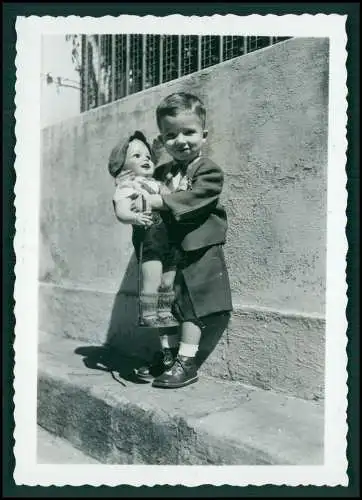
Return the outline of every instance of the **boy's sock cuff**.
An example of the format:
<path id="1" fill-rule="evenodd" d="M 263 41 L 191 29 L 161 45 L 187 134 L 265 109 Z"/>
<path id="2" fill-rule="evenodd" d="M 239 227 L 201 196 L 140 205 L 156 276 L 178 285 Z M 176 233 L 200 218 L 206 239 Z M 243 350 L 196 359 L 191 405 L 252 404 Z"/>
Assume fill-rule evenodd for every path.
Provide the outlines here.
<path id="1" fill-rule="evenodd" d="M 179 352 L 179 355 L 187 357 L 195 357 L 198 350 L 198 345 L 183 343 L 185 342 L 180 342 Z"/>

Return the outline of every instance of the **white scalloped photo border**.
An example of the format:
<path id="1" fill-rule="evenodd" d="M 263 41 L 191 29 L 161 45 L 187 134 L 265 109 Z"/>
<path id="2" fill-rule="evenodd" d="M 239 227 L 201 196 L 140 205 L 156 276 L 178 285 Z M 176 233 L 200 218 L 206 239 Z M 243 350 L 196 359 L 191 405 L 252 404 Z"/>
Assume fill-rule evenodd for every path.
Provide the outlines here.
<path id="1" fill-rule="evenodd" d="M 347 423 L 346 419 L 347 403 L 347 324 L 346 315 L 347 297 L 346 270 L 347 240 L 345 235 L 347 198 L 346 153 L 347 149 L 346 130 L 347 123 L 346 16 L 318 14 L 304 15 L 260 15 L 240 16 L 232 15 L 203 17 L 174 15 L 163 17 L 149 16 L 61 17 L 18 17 L 16 23 L 17 40 L 16 71 L 16 162 L 15 206 L 16 210 L 16 231 L 14 242 L 16 256 L 15 275 L 15 343 L 14 394 L 15 442 L 14 451 L 16 462 L 14 477 L 17 485 L 63 486 L 102 485 L 115 486 L 124 484 L 137 486 L 172 485 L 196 486 L 203 485 L 307 485 L 348 486 L 346 449 Z M 46 34 L 97 33 L 155 33 L 168 34 L 197 34 L 320 37 L 329 37 L 330 43 L 328 185 L 326 327 L 325 404 L 325 460 L 322 466 L 209 466 L 81 465 L 44 465 L 36 463 L 37 344 L 39 214 L 40 184 L 40 87 L 41 37 Z"/>

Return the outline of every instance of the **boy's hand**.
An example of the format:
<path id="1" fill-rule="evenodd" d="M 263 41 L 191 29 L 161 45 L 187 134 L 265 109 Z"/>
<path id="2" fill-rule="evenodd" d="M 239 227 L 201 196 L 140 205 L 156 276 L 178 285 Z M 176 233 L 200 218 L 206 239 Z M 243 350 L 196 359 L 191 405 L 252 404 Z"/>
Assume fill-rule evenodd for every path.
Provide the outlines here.
<path id="1" fill-rule="evenodd" d="M 144 195 L 140 196 L 137 198 L 132 200 L 131 204 L 131 208 L 132 212 L 142 212 L 143 210 L 148 211 L 153 209 L 154 207 L 154 200 L 157 195 L 157 197 L 160 195 L 156 194 L 151 194 L 145 193 Z"/>
<path id="2" fill-rule="evenodd" d="M 138 183 L 144 191 L 145 190 L 147 193 L 152 194 L 158 194 L 160 189 L 159 185 L 158 185 L 157 181 L 153 181 L 153 183 L 151 183 L 148 179 L 147 181 L 143 179 L 139 179 L 138 182 Z"/>
<path id="3" fill-rule="evenodd" d="M 131 210 L 135 212 L 142 212 L 143 208 L 143 202 L 142 198 L 145 200 L 146 210 L 161 210 L 163 207 L 163 201 L 161 195 L 157 194 L 151 195 L 146 194 L 141 197 L 132 200 L 131 205 Z"/>
<path id="4" fill-rule="evenodd" d="M 135 213 L 134 215 L 134 219 L 132 222 L 133 225 L 148 227 L 152 225 L 153 223 L 152 215 L 149 213 L 144 212 L 142 213 Z"/>
<path id="5" fill-rule="evenodd" d="M 159 193 L 161 196 L 167 194 L 171 193 L 171 189 L 169 189 L 169 187 L 167 185 L 163 184 L 160 186 L 160 190 Z"/>
<path id="6" fill-rule="evenodd" d="M 147 198 L 147 203 L 151 210 L 162 210 L 164 207 L 162 196 L 159 194 L 155 194 L 153 195 L 149 195 Z"/>

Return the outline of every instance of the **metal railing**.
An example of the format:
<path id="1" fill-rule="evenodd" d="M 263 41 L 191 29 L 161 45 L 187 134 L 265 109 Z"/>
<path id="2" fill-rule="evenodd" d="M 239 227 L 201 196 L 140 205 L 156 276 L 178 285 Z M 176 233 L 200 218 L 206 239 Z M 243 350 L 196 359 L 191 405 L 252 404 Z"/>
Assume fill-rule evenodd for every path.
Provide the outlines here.
<path id="1" fill-rule="evenodd" d="M 79 66 L 81 81 L 81 112 L 86 111 L 114 101 L 126 96 L 189 74 L 225 61 L 282 41 L 289 37 L 259 37 L 255 36 L 245 37 L 238 36 L 158 35 L 147 35 L 133 34 L 131 35 L 81 35 L 81 62 Z"/>

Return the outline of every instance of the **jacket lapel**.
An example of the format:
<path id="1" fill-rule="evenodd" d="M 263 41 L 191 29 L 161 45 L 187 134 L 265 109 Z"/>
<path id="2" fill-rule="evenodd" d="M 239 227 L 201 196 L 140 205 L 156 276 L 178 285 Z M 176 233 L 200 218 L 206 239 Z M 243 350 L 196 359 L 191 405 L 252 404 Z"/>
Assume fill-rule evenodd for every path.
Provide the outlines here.
<path id="1" fill-rule="evenodd" d="M 201 156 L 199 156 L 188 165 L 186 171 L 186 176 L 190 179 L 192 179 L 200 165 L 200 162 Z"/>
<path id="2" fill-rule="evenodd" d="M 179 163 L 175 161 L 170 162 L 161 167 L 163 170 L 161 176 L 164 181 L 169 173 L 173 174 L 171 175 L 174 176 L 180 171 L 182 176 L 186 175 L 190 179 L 192 179 L 197 170 L 199 166 L 199 161 L 201 157 L 198 157 L 186 166 Z"/>

